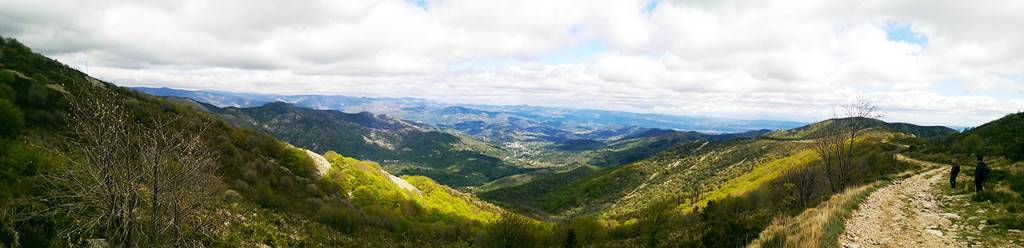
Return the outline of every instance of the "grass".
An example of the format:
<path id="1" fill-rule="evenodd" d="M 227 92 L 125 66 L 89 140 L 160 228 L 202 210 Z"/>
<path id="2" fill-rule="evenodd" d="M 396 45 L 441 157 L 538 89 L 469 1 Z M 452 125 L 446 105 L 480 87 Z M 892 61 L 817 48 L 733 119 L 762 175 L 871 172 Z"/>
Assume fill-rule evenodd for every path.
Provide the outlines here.
<path id="1" fill-rule="evenodd" d="M 500 189 L 518 186 L 526 184 L 532 181 L 537 177 L 538 173 L 544 173 L 547 171 L 535 171 L 526 173 L 513 175 L 498 179 L 487 183 L 481 186 L 472 189 L 475 192 L 485 192 L 492 191 Z"/>
<path id="2" fill-rule="evenodd" d="M 844 230 L 845 221 L 850 215 L 871 193 L 888 183 L 874 183 L 855 188 L 851 188 L 839 194 L 833 196 L 827 201 L 823 202 L 814 208 L 808 209 L 796 217 L 778 219 L 763 231 L 758 239 L 751 243 L 748 247 L 839 247 L 838 238 Z"/>
<path id="3" fill-rule="evenodd" d="M 422 191 L 422 195 L 412 197 L 416 202 L 429 211 L 436 211 L 439 215 L 456 216 L 460 216 L 472 220 L 488 223 L 494 222 L 498 217 L 499 209 L 485 202 L 471 197 L 471 195 L 461 193 L 439 184 L 427 177 L 421 176 L 403 176 L 402 178 Z"/>
<path id="4" fill-rule="evenodd" d="M 209 237 L 214 240 L 211 247 L 471 247 L 470 243 L 465 240 L 452 241 L 448 240 L 419 239 L 400 236 L 388 231 L 377 228 L 363 228 L 356 230 L 352 233 L 344 233 L 318 222 L 297 214 L 270 210 L 245 202 L 235 202 L 223 206 L 215 211 L 218 219 L 223 220 L 224 228 Z"/>
<path id="5" fill-rule="evenodd" d="M 952 220 L 953 224 L 961 227 L 956 238 L 970 246 L 989 247 L 1008 247 L 1024 245 L 1024 216 L 1024 197 L 1024 162 L 1013 163 L 1001 158 L 985 159 L 991 167 L 993 172 L 989 183 L 986 184 L 986 191 L 979 194 L 974 193 L 973 166 L 963 165 L 963 170 L 958 178 L 958 188 L 950 189 L 948 184 L 937 185 L 939 191 L 948 198 L 940 205 L 945 212 L 956 214 L 960 217 Z"/>
<path id="6" fill-rule="evenodd" d="M 750 172 L 739 176 L 725 182 L 717 189 L 695 203 L 697 206 L 705 206 L 708 201 L 714 201 L 723 199 L 732 196 L 738 196 L 757 188 L 763 184 L 772 180 L 778 177 L 787 171 L 797 167 L 807 165 L 816 159 L 816 153 L 811 149 L 804 149 L 799 152 L 779 159 L 776 159 L 762 165 L 756 167 Z M 692 205 L 682 205 L 679 209 L 692 210 Z"/>

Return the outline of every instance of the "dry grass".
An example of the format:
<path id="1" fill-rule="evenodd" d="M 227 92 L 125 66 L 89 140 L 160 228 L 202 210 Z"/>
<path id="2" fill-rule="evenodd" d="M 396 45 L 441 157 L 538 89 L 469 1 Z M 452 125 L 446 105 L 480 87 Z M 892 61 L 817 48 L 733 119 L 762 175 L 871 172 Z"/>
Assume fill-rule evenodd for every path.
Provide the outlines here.
<path id="1" fill-rule="evenodd" d="M 748 247 L 839 247 L 838 236 L 842 233 L 845 220 L 859 204 L 865 200 L 872 192 L 881 187 L 881 183 L 875 183 L 855 188 L 852 188 L 833 196 L 827 201 L 823 202 L 816 207 L 806 210 L 798 216 L 790 218 L 778 219 L 763 231 L 758 239 L 751 243 Z"/>

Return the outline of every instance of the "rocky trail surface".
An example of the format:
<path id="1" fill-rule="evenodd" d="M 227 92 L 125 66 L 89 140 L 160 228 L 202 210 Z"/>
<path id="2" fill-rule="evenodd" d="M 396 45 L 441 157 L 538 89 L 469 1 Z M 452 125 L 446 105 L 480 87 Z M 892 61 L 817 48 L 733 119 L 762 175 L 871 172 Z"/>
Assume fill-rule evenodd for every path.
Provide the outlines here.
<path id="1" fill-rule="evenodd" d="M 902 156 L 897 157 L 901 160 L 923 165 L 925 172 L 897 181 L 875 192 L 865 200 L 846 222 L 844 233 L 840 237 L 840 243 L 845 247 L 964 247 L 968 246 L 954 237 L 959 232 L 958 227 L 952 220 L 959 219 L 957 215 L 945 212 L 940 206 L 944 198 L 934 189 L 940 184 L 945 183 L 948 166 L 940 164 L 916 160 Z"/>

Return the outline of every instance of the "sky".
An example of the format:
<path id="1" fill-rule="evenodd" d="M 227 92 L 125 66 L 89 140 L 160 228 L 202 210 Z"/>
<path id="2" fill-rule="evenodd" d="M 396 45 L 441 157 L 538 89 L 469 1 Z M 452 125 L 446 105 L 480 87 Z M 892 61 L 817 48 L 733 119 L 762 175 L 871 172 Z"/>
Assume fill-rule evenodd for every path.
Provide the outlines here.
<path id="1" fill-rule="evenodd" d="M 608 0 L 505 1 L 501 0 L 354 0 L 336 1 L 158 0 L 154 1 L 120 0 L 0 0 L 0 35 L 16 38 L 41 53 L 106 81 L 125 86 L 162 86 L 185 89 L 288 94 L 330 94 L 377 97 L 412 97 L 459 103 L 513 104 L 752 119 L 814 121 L 829 117 L 831 108 L 862 99 L 876 100 L 885 120 L 930 125 L 975 126 L 1024 109 L 1024 1 L 875 0 L 795 1 L 751 0 Z"/>

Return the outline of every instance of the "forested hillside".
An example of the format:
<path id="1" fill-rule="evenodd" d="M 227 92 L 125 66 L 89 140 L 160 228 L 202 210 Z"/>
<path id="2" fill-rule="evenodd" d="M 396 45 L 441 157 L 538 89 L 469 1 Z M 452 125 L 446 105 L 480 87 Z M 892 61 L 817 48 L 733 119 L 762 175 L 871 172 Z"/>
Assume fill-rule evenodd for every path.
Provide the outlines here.
<path id="1" fill-rule="evenodd" d="M 988 155 L 1002 156 L 1014 160 L 1024 160 L 1024 113 L 1015 113 L 966 131 L 958 137 L 959 149 L 971 150 L 970 146 L 983 146 L 984 150 L 975 148 L 979 152 Z"/>
<path id="2" fill-rule="evenodd" d="M 321 175 L 307 154 L 260 132 L 236 127 L 226 121 L 190 107 L 121 88 L 93 78 L 37 54 L 15 40 L 3 38 L 0 47 L 0 106 L 3 136 L 0 140 L 0 205 L 4 210 L 0 216 L 0 244 L 18 247 L 75 246 L 97 241 L 117 246 L 194 246 L 199 245 L 252 246 L 259 244 L 278 246 L 375 246 L 398 242 L 451 243 L 475 239 L 486 223 L 495 221 L 501 210 L 422 177 L 406 177 L 416 189 L 402 189 L 378 165 L 329 153 L 325 156 L 334 164 L 327 174 Z M 150 138 L 173 138 L 189 145 L 183 154 L 146 153 L 147 149 L 177 149 L 171 144 L 157 142 Z M 103 198 L 119 199 L 115 202 L 96 201 Z M 166 223 L 169 229 L 150 223 Z"/>
<path id="3" fill-rule="evenodd" d="M 221 108 L 201 103 L 203 108 L 237 125 L 267 132 L 286 142 L 321 153 L 331 150 L 363 160 L 379 161 L 389 172 L 405 175 L 423 175 L 454 187 L 477 186 L 495 179 L 522 172 L 522 169 L 500 158 L 510 156 L 508 151 L 493 145 L 424 126 L 418 126 L 408 122 L 366 112 L 351 114 L 333 110 L 316 110 L 296 107 L 282 102 L 274 102 L 259 107 L 243 108 Z"/>
<path id="4" fill-rule="evenodd" d="M 956 130 L 947 127 L 937 126 L 921 126 L 905 123 L 889 123 L 875 119 L 855 118 L 838 118 L 810 124 L 797 128 L 786 130 L 781 130 L 767 134 L 766 137 L 780 139 L 805 139 L 816 138 L 824 135 L 824 131 L 833 126 L 837 126 L 849 125 L 852 123 L 859 122 L 866 128 L 876 128 L 889 130 L 914 135 L 921 138 L 930 139 L 938 139 L 945 138 L 958 133 Z"/>
<path id="5" fill-rule="evenodd" d="M 600 166 L 616 166 L 625 164 L 648 158 L 662 151 L 682 143 L 696 141 L 725 141 L 737 139 L 744 139 L 755 138 L 765 133 L 769 132 L 769 130 L 756 130 L 739 133 L 719 134 L 708 134 L 692 131 L 682 131 L 658 129 L 650 129 L 629 135 L 615 141 L 590 155 L 587 161 L 590 164 Z"/>
<path id="6" fill-rule="evenodd" d="M 548 218 L 576 220 L 602 219 L 609 236 L 621 236 L 605 241 L 617 245 L 642 244 L 723 247 L 742 245 L 755 239 L 758 233 L 774 219 L 795 215 L 847 187 L 863 185 L 885 178 L 914 166 L 893 159 L 904 139 L 917 139 L 913 135 L 882 127 L 871 127 L 861 131 L 850 150 L 855 151 L 844 166 L 847 173 L 842 176 L 832 173 L 822 164 L 813 139 L 780 140 L 776 138 L 717 140 L 697 140 L 680 143 L 649 158 L 610 169 L 580 167 L 573 170 L 538 176 L 524 183 L 490 189 L 480 193 L 481 197 L 508 207 Z"/>
<path id="7" fill-rule="evenodd" d="M 778 141 L 771 139 L 748 139 L 717 141 L 701 139 L 678 144 L 649 158 L 608 170 L 598 171 L 585 167 L 532 180 L 531 182 L 481 193 L 483 198 L 516 206 L 526 206 L 552 214 L 570 216 L 597 212 L 613 216 L 624 216 L 640 209 L 654 200 L 666 197 L 682 198 L 684 208 L 749 192 L 773 181 L 782 176 L 805 167 L 813 166 L 817 157 L 810 142 L 794 141 Z M 864 163 L 879 164 L 892 164 L 892 160 L 885 160 L 886 152 L 896 148 L 881 144 L 883 137 L 874 137 L 860 145 L 865 147 L 861 158 Z M 896 133 L 878 130 L 871 136 L 888 136 Z"/>

